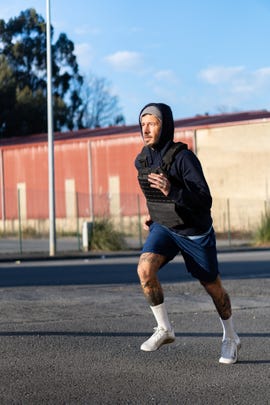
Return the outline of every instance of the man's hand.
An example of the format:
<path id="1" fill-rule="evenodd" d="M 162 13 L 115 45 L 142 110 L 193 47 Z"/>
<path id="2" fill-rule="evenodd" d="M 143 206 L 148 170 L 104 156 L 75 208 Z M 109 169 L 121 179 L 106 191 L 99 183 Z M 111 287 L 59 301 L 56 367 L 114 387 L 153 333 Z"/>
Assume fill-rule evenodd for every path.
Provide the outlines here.
<path id="1" fill-rule="evenodd" d="M 146 218 L 143 225 L 143 229 L 147 231 L 149 230 L 149 226 L 151 225 L 153 221 L 152 221 L 150 216 L 149 213 L 146 217 Z"/>
<path id="2" fill-rule="evenodd" d="M 148 180 L 149 182 L 151 187 L 154 188 L 158 189 L 166 196 L 169 194 L 171 186 L 171 184 L 165 175 L 162 173 L 160 174 L 152 173 L 148 175 Z"/>

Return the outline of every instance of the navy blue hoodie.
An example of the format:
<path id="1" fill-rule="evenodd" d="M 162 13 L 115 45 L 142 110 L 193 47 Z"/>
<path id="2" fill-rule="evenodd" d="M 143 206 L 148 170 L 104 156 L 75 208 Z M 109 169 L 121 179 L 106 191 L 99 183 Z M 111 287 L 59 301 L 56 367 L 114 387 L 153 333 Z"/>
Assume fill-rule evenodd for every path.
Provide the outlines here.
<path id="1" fill-rule="evenodd" d="M 205 179 L 201 165 L 195 154 L 190 150 L 184 149 L 177 154 L 169 172 L 170 177 L 174 180 L 171 184 L 171 189 L 168 198 L 174 201 L 181 216 L 184 221 L 184 225 L 179 225 L 172 230 L 184 235 L 199 235 L 208 231 L 212 224 L 211 211 L 212 200 L 208 185 Z M 172 112 L 168 105 L 160 103 L 148 103 L 141 111 L 139 116 L 140 118 L 144 109 L 149 106 L 155 106 L 161 112 L 162 118 L 162 128 L 160 137 L 158 143 L 152 147 L 146 147 L 148 166 L 154 169 L 161 166 L 162 158 L 173 142 L 174 134 L 174 124 Z M 138 171 L 141 166 L 137 155 L 135 165 Z M 140 128 L 141 124 L 139 119 Z"/>

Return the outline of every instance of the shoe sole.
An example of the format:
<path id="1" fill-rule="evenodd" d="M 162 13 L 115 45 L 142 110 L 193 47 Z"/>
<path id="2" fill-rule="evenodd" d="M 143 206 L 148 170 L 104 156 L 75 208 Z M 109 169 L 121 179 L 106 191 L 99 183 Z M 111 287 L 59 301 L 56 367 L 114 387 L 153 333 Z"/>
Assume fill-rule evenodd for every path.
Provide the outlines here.
<path id="1" fill-rule="evenodd" d="M 152 349 L 144 348 L 143 349 L 143 344 L 140 349 L 143 351 L 151 352 L 154 351 L 158 350 L 160 347 L 166 344 L 169 344 L 174 342 L 175 340 L 175 338 L 169 338 L 165 340 L 157 347 Z"/>
<path id="2" fill-rule="evenodd" d="M 233 360 L 221 357 L 219 360 L 219 363 L 222 364 L 235 364 L 238 360 L 237 356 L 235 360 Z"/>
<path id="3" fill-rule="evenodd" d="M 219 360 L 219 363 L 222 364 L 235 364 L 238 360 L 238 353 L 241 347 L 241 343 L 239 342 L 237 345 L 237 351 L 235 360 L 233 360 L 221 357 Z"/>

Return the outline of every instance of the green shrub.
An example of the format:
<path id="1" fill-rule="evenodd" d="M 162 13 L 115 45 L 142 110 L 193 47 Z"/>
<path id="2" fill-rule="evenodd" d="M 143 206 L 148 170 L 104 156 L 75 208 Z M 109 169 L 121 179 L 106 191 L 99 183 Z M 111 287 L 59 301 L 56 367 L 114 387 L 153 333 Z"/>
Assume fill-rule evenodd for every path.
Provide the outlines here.
<path id="1" fill-rule="evenodd" d="M 22 228 L 22 237 L 26 239 L 31 238 L 36 238 L 40 236 L 35 228 L 30 226 L 29 226 Z"/>
<path id="2" fill-rule="evenodd" d="M 106 219 L 101 219 L 103 220 L 98 220 L 94 222 L 91 233 L 90 242 L 90 246 L 91 250 L 105 250 L 112 251 L 123 250 L 126 246 L 123 234 L 122 234 L 116 230 L 110 220 Z"/>
<path id="3" fill-rule="evenodd" d="M 265 244 L 270 242 L 270 212 L 268 212 L 264 215 L 263 216 L 262 214 L 261 223 L 256 232 L 255 233 L 255 240 L 257 244 Z"/>

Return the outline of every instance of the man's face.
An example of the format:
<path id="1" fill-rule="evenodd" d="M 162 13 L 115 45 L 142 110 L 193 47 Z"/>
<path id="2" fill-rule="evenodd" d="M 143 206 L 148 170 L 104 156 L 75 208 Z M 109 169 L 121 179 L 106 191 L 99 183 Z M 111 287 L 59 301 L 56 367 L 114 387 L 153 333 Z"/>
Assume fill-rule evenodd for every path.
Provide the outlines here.
<path id="1" fill-rule="evenodd" d="M 147 114 L 142 117 L 141 120 L 142 133 L 145 145 L 151 147 L 157 143 L 159 139 L 161 128 L 161 123 L 159 119 L 153 115 Z"/>

